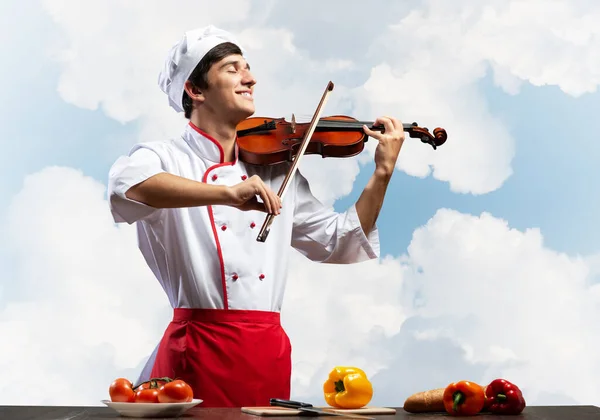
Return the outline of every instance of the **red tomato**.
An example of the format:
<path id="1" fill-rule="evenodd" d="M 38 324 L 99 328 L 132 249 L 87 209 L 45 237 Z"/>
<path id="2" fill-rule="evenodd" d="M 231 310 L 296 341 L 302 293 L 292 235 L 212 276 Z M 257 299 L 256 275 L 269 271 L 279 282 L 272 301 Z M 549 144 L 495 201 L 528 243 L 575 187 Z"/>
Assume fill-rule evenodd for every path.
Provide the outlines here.
<path id="1" fill-rule="evenodd" d="M 109 394 L 112 402 L 133 402 L 135 398 L 135 393 L 133 390 L 133 384 L 128 380 L 124 378 L 118 378 L 112 382 L 109 388 Z"/>
<path id="2" fill-rule="evenodd" d="M 146 389 L 142 389 L 138 390 L 135 394 L 135 403 L 159 403 L 158 397 L 159 393 L 159 388 L 148 388 Z"/>
<path id="3" fill-rule="evenodd" d="M 189 384 L 188 384 L 182 380 L 176 380 L 167 383 L 161 387 L 158 396 L 158 401 L 161 403 L 174 403 L 191 402 L 193 398 L 193 393 L 192 389 Z"/>

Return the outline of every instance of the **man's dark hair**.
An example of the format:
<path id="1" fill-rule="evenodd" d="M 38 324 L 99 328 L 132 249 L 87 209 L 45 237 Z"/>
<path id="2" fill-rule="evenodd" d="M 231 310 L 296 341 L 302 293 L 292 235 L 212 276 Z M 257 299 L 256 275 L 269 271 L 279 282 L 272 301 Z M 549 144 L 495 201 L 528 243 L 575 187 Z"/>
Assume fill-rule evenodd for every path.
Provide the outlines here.
<path id="1" fill-rule="evenodd" d="M 242 52 L 238 46 L 230 42 L 226 42 L 216 46 L 209 51 L 201 60 L 191 74 L 189 78 L 190 82 L 199 89 L 206 89 L 208 85 L 207 75 L 209 70 L 213 64 L 221 60 L 226 56 L 236 54 L 242 55 Z M 185 90 L 183 93 L 182 103 L 186 118 L 189 119 L 193 108 L 193 102 Z"/>

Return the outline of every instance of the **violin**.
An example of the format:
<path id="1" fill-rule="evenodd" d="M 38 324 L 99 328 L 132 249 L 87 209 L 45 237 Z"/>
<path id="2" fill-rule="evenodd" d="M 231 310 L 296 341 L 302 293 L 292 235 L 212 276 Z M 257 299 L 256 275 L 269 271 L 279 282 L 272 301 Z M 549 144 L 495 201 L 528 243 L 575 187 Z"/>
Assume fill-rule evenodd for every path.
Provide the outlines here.
<path id="1" fill-rule="evenodd" d="M 294 114 L 290 123 L 284 118 L 251 117 L 240 123 L 237 128 L 237 141 L 239 149 L 239 159 L 247 163 L 258 165 L 272 165 L 284 162 L 292 162 L 297 154 L 310 123 L 296 123 Z M 370 121 L 360 121 L 348 116 L 338 115 L 320 118 L 304 154 L 317 154 L 325 158 L 333 157 L 338 158 L 352 157 L 362 152 L 369 137 L 363 130 L 363 125 L 368 126 L 371 130 L 385 132 L 383 125 L 375 125 Z M 435 150 L 446 142 L 447 134 L 443 128 L 435 128 L 432 135 L 426 127 L 421 127 L 414 121 L 412 124 L 404 123 L 403 130 L 407 132 L 411 138 L 418 138 L 423 143 L 430 144 Z"/>
<path id="2" fill-rule="evenodd" d="M 324 158 L 329 157 L 341 158 L 354 156 L 361 153 L 369 136 L 363 131 L 363 124 L 374 130 L 384 132 L 384 126 L 358 120 L 352 117 L 342 115 L 320 118 L 323 108 L 334 85 L 330 80 L 310 123 L 297 123 L 293 114 L 290 123 L 283 118 L 251 117 L 241 122 L 237 127 L 238 158 L 246 163 L 258 165 L 272 165 L 287 162 L 293 162 L 278 192 L 278 196 L 282 199 L 303 155 L 308 154 L 318 154 Z M 435 150 L 446 142 L 448 133 L 442 128 L 435 128 L 431 134 L 428 129 L 415 123 L 409 124 L 403 123 L 403 129 L 412 138 L 420 138 L 423 143 L 430 144 Z M 256 241 L 265 242 L 274 218 L 274 214 L 268 213 Z"/>

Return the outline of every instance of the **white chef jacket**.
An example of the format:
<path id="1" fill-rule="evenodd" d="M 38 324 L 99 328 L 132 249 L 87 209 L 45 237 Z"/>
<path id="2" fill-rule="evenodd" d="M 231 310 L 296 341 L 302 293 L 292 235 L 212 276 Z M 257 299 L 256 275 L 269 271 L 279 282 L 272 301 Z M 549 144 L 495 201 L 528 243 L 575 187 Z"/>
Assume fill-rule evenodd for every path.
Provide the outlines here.
<path id="1" fill-rule="evenodd" d="M 110 169 L 108 188 L 109 205 L 115 222 L 137 223 L 139 247 L 147 263 L 164 289 L 173 308 L 200 308 L 281 311 L 286 281 L 290 245 L 311 260 L 326 263 L 353 263 L 380 257 L 378 231 L 376 227 L 366 236 L 363 231 L 354 206 L 339 214 L 327 208 L 312 195 L 306 179 L 297 170 L 282 201 L 281 213 L 274 218 L 266 242 L 258 242 L 256 238 L 267 213 L 256 211 L 242 211 L 231 206 L 219 205 L 179 208 L 157 209 L 126 197 L 125 193 L 131 187 L 154 175 L 165 172 L 210 184 L 233 186 L 256 173 L 272 191 L 278 191 L 289 169 L 289 164 L 262 167 L 243 163 L 236 158 L 234 162 L 224 162 L 224 153 L 219 143 L 190 122 L 180 137 L 171 140 L 136 144 L 127 156 L 120 157 Z"/>

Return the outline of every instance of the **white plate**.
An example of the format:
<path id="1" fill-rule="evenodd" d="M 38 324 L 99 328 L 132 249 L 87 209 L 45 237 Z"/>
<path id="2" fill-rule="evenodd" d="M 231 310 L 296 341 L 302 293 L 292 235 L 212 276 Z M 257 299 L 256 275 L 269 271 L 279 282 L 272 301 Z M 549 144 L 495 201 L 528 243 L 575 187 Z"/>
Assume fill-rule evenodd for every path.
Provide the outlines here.
<path id="1" fill-rule="evenodd" d="M 200 399 L 194 399 L 190 402 L 184 403 L 143 403 L 121 402 L 112 402 L 108 400 L 102 400 L 102 403 L 113 409 L 123 416 L 128 417 L 146 418 L 157 417 L 176 417 L 181 415 L 186 411 L 204 401 Z"/>

